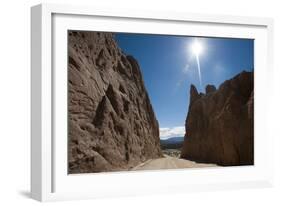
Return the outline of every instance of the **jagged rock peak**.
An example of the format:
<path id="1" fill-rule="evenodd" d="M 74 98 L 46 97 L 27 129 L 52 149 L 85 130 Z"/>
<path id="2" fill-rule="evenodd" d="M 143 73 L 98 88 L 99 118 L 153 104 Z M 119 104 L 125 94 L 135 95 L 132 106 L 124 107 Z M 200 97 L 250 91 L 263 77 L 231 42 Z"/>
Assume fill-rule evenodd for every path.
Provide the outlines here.
<path id="1" fill-rule="evenodd" d="M 200 96 L 196 88 L 193 84 L 191 84 L 190 89 L 190 103 L 191 103 L 198 99 L 199 97 L 200 99 Z"/>
<path id="2" fill-rule="evenodd" d="M 194 86 L 191 86 L 190 104 L 185 124 L 186 133 L 184 142 L 181 153 L 181 157 L 187 159 L 207 163 L 213 163 L 221 165 L 252 165 L 254 161 L 254 95 L 253 72 L 246 72 L 244 71 L 221 84 L 218 90 L 214 91 L 214 88 L 206 89 L 207 94 L 199 97 Z"/>
<path id="3" fill-rule="evenodd" d="M 205 89 L 206 94 L 212 93 L 212 92 L 216 91 L 216 87 L 213 85 L 207 85 Z"/>

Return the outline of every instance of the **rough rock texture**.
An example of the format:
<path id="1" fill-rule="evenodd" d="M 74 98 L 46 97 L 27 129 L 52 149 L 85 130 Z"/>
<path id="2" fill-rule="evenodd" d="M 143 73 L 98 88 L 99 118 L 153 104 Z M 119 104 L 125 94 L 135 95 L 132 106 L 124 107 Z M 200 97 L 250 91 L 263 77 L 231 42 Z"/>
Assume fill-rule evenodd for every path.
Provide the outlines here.
<path id="1" fill-rule="evenodd" d="M 206 90 L 206 94 L 199 94 L 193 84 L 190 89 L 190 104 L 185 126 L 186 130 L 185 139 L 180 157 L 200 162 L 209 163 L 215 163 L 221 165 L 251 165 L 254 161 L 254 155 L 253 106 L 253 72 L 242 72 L 233 78 L 224 82 L 217 91 L 214 86 L 207 85 Z"/>
<path id="2" fill-rule="evenodd" d="M 162 157 L 160 146 L 159 131 L 158 123 L 156 119 L 147 93 L 144 84 L 139 66 L 136 60 L 131 56 L 127 56 L 120 50 L 111 33 L 95 32 L 87 32 L 69 31 L 68 36 L 68 56 L 69 60 L 68 71 L 68 133 L 69 143 L 68 147 L 69 173 L 101 172 L 106 171 L 127 170 L 148 159 Z"/>
<path id="3" fill-rule="evenodd" d="M 212 92 L 216 91 L 216 87 L 213 85 L 207 85 L 206 88 L 206 94 L 208 94 Z"/>

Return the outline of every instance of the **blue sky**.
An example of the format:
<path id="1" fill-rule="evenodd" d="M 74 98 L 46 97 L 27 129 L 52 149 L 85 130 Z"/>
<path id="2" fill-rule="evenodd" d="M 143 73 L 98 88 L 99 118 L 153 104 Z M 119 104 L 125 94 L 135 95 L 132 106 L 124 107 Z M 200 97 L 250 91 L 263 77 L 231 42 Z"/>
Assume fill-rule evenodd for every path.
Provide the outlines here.
<path id="1" fill-rule="evenodd" d="M 134 56 L 137 60 L 141 68 L 146 88 L 148 91 L 152 105 L 160 126 L 160 135 L 162 139 L 173 136 L 181 136 L 184 132 L 184 126 L 189 104 L 189 93 L 190 85 L 194 84 L 199 92 L 203 92 L 206 84 L 212 84 L 217 87 L 226 80 L 231 78 L 243 70 L 250 71 L 254 69 L 254 41 L 247 39 L 213 38 L 205 38 L 178 36 L 141 34 L 116 33 L 115 38 L 119 46 L 126 54 Z M 190 46 L 197 40 L 202 46 L 203 50 L 199 57 L 202 83 L 200 86 L 196 57 Z"/>

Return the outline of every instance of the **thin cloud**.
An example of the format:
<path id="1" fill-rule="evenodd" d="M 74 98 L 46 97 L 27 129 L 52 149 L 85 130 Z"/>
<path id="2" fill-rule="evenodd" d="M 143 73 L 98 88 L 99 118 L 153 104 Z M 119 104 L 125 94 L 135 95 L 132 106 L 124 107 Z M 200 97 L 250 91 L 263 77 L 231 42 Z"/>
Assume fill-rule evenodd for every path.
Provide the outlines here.
<path id="1" fill-rule="evenodd" d="M 217 62 L 214 66 L 214 70 L 215 72 L 219 72 L 223 71 L 223 67 L 222 64 Z"/>
<path id="2" fill-rule="evenodd" d="M 172 137 L 179 137 L 184 136 L 185 132 L 185 127 L 183 126 L 176 126 L 178 127 L 164 128 L 160 128 L 160 138 L 162 139 L 166 139 Z"/>
<path id="3" fill-rule="evenodd" d="M 182 76 L 181 74 L 181 77 L 178 81 L 176 85 L 176 88 L 182 87 L 181 86 L 187 78 L 188 74 L 189 76 L 190 70 L 191 72 L 190 65 L 188 64 L 186 64 L 181 71 L 183 74 Z"/>
<path id="4" fill-rule="evenodd" d="M 187 73 L 188 73 L 190 69 L 190 65 L 189 64 L 185 64 L 187 65 L 183 68 L 182 72 L 186 74 Z"/>

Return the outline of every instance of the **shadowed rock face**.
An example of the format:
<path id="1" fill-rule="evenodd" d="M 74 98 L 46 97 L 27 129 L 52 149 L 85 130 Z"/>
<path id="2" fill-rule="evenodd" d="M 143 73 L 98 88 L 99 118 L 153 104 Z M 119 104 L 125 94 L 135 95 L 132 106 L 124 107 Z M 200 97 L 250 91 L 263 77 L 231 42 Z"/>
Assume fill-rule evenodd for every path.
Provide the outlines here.
<path id="1" fill-rule="evenodd" d="M 144 84 L 139 66 L 136 60 L 131 56 L 126 56 L 118 47 L 111 33 L 87 32 L 82 32 L 70 31 L 68 34 L 68 56 L 69 60 L 68 71 L 68 133 L 69 143 L 68 147 L 69 169 L 69 173 L 78 173 L 126 170 L 148 159 L 162 157 L 160 146 L 159 131 L 158 123 L 156 119 L 147 93 Z"/>
<path id="2" fill-rule="evenodd" d="M 193 84 L 190 89 L 190 104 L 185 126 L 186 130 L 185 139 L 180 157 L 200 162 L 209 163 L 215 163 L 221 165 L 252 165 L 254 162 L 254 144 L 253 99 L 253 72 L 242 72 L 233 78 L 224 82 L 217 91 L 214 86 L 208 85 L 206 88 L 206 94 L 199 94 Z"/>

